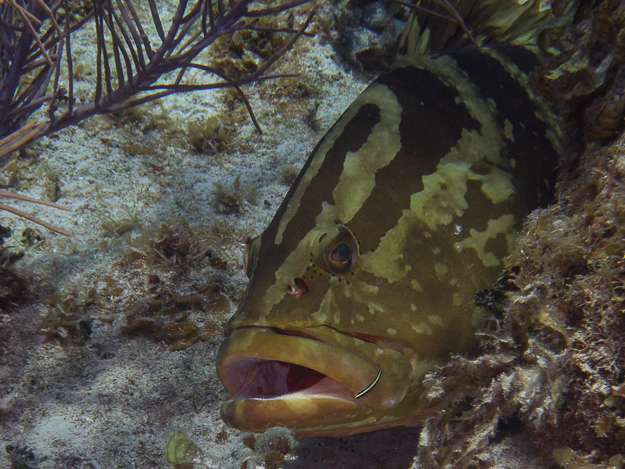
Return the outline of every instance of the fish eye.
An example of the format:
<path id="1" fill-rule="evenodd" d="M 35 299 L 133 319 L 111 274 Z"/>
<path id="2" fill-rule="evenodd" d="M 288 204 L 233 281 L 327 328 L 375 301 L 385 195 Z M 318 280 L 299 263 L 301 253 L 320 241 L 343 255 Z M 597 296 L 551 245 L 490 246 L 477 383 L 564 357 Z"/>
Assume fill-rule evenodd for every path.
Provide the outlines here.
<path id="1" fill-rule="evenodd" d="M 328 273 L 335 275 L 345 274 L 353 269 L 356 263 L 358 255 L 358 245 L 354 235 L 346 226 L 335 224 L 320 229 L 313 244 L 313 259 L 317 266 Z"/>
<path id="2" fill-rule="evenodd" d="M 328 264 L 333 271 L 342 273 L 347 270 L 351 267 L 351 260 L 352 256 L 350 247 L 345 243 L 341 243 L 336 246 L 328 256 L 327 260 Z"/>

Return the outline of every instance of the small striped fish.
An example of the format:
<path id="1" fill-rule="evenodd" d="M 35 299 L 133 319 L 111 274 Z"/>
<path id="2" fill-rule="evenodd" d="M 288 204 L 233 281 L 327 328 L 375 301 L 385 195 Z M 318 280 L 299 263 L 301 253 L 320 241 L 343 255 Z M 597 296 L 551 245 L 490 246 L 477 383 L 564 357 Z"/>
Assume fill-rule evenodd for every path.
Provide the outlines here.
<path id="1" fill-rule="evenodd" d="M 502 258 L 513 250 L 516 233 L 529 211 L 548 202 L 553 193 L 559 133 L 553 114 L 530 90 L 527 76 L 540 62 L 527 46 L 545 14 L 534 0 L 521 4 L 508 0 L 474 2 L 456 1 L 465 18 L 478 18 L 471 31 L 495 30 L 501 40 L 481 47 L 464 40 L 445 21 L 411 21 L 402 37 L 397 60 L 356 99 L 316 146 L 267 229 L 247 245 L 247 271 L 250 282 L 240 307 L 229 322 L 217 359 L 218 376 L 232 397 L 220 407 L 224 422 L 243 431 L 262 431 L 275 425 L 293 428 L 298 436 L 344 435 L 403 425 L 416 425 L 437 410 L 424 394 L 423 378 L 433 367 L 446 363 L 452 354 L 471 354 L 477 343 L 475 332 L 483 323 L 485 311 L 475 306 L 475 292 L 491 286 L 502 273 Z M 445 43 L 445 53 L 433 53 L 429 45 Z M 489 39 L 476 33 L 478 42 Z"/>

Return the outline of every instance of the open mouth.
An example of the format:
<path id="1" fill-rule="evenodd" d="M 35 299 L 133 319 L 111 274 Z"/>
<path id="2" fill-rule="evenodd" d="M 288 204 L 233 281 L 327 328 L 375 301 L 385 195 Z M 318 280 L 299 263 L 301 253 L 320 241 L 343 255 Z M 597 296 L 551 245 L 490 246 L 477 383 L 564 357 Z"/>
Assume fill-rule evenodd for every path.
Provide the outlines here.
<path id="1" fill-rule="evenodd" d="M 263 431 L 269 427 L 278 425 L 305 431 L 316 428 L 339 425 L 356 418 L 371 418 L 371 411 L 384 412 L 401 402 L 407 390 L 412 368 L 407 359 L 399 353 L 366 341 L 342 334 L 330 328 L 321 326 L 306 329 L 306 337 L 262 327 L 236 328 L 221 344 L 216 361 L 218 376 L 232 397 L 221 405 L 222 419 L 231 426 L 246 431 Z"/>
<path id="2" fill-rule="evenodd" d="M 306 398 L 340 399 L 359 406 L 364 404 L 374 408 L 390 408 L 397 404 L 403 397 L 407 389 L 407 379 L 410 375 L 411 366 L 404 356 L 396 352 L 366 341 L 344 335 L 329 328 L 321 327 L 307 329 L 307 336 L 289 334 L 267 328 L 256 327 L 235 329 L 221 344 L 216 361 L 218 375 L 231 396 L 230 401 L 255 399 L 260 400 Z"/>
<path id="3" fill-rule="evenodd" d="M 245 399 L 267 399 L 284 398 L 289 395 L 295 394 L 299 397 L 308 396 L 325 396 L 353 400 L 353 395 L 346 387 L 335 380 L 316 370 L 296 364 L 283 361 L 247 357 L 241 359 L 235 364 L 231 365 L 231 373 L 236 369 L 237 377 L 242 379 L 237 391 L 230 400 Z"/>
<path id="4" fill-rule="evenodd" d="M 311 338 L 284 334 L 263 328 L 237 329 L 222 343 L 217 359 L 217 371 L 222 382 L 232 396 L 230 401 L 245 399 L 280 399 L 309 397 L 343 399 L 359 405 L 363 404 L 354 400 L 354 395 L 376 377 L 377 365 L 341 347 Z"/>

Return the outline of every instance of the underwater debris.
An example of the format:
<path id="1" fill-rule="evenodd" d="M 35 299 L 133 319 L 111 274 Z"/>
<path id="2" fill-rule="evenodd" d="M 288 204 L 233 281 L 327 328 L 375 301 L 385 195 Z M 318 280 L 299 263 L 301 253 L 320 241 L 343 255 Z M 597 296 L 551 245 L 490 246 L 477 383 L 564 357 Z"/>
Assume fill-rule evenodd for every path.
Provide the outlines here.
<path id="1" fill-rule="evenodd" d="M 193 469 L 194 463 L 200 463 L 202 458 L 202 452 L 197 445 L 187 438 L 180 434 L 171 432 L 168 436 L 165 444 L 164 455 L 167 462 L 173 465 L 175 469 Z"/>
<path id="2" fill-rule="evenodd" d="M 256 189 L 254 185 L 250 183 L 242 184 L 240 180 L 241 174 L 239 174 L 233 182 L 231 190 L 227 188 L 220 182 L 216 182 L 213 194 L 214 200 L 213 205 L 218 213 L 228 215 L 237 215 L 241 210 L 243 201 L 246 201 L 253 205 L 257 205 L 256 193 Z"/>
<path id="3" fill-rule="evenodd" d="M 187 132 L 189 143 L 194 150 L 199 153 L 218 153 L 226 151 L 231 148 L 237 134 L 234 128 L 234 124 L 226 115 L 220 116 L 210 116 L 202 120 L 190 122 L 187 127 Z"/>
<path id="4" fill-rule="evenodd" d="M 36 469 L 41 459 L 35 457 L 35 454 L 25 446 L 7 444 L 4 449 L 9 456 L 11 461 L 11 469 Z"/>
<path id="5" fill-rule="evenodd" d="M 359 71 L 372 72 L 377 72 L 389 67 L 395 55 L 396 50 L 397 38 L 404 28 L 406 20 L 406 11 L 397 5 L 379 1 L 341 1 L 337 6 L 333 6 L 332 17 L 325 17 L 323 28 L 325 32 L 332 40 L 335 50 L 348 63 Z"/>
<path id="6" fill-rule="evenodd" d="M 75 286 L 76 290 L 72 292 L 57 292 L 45 298 L 47 306 L 47 311 L 40 325 L 40 332 L 43 336 L 43 343 L 53 340 L 57 340 L 61 343 L 69 343 L 84 346 L 91 336 L 92 324 L 88 310 L 92 306 L 98 305 L 98 297 L 94 288 L 87 288 Z"/>

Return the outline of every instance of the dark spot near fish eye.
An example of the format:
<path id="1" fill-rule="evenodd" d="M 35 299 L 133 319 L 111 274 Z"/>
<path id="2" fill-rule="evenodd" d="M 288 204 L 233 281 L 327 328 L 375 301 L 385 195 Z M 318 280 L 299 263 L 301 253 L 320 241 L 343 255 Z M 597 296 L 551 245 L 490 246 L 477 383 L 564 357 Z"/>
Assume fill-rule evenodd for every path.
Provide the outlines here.
<path id="1" fill-rule="evenodd" d="M 350 282 L 346 280 L 346 284 L 349 285 L 350 283 Z"/>
<path id="2" fill-rule="evenodd" d="M 309 271 L 310 269 L 310 267 L 308 267 L 307 266 L 306 271 Z"/>

